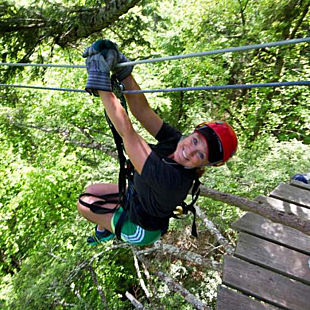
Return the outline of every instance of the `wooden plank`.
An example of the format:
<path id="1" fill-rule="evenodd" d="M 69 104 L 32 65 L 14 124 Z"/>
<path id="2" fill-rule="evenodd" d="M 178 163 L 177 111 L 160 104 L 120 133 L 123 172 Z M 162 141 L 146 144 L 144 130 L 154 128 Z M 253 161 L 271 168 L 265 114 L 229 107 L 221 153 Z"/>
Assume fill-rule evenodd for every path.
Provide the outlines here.
<path id="1" fill-rule="evenodd" d="M 224 260 L 223 279 L 223 283 L 228 286 L 230 286 L 248 294 L 286 309 L 295 310 L 305 310 L 310 308 L 310 287 L 304 284 L 281 275 L 274 272 L 244 261 L 234 257 L 226 256 Z"/>
<path id="2" fill-rule="evenodd" d="M 270 193 L 270 196 L 299 205 L 309 208 L 310 208 L 310 194 L 308 190 L 302 189 L 295 186 L 293 186 L 286 184 L 281 183 L 281 184 Z"/>
<path id="3" fill-rule="evenodd" d="M 287 248 L 266 240 L 244 233 L 240 233 L 236 250 L 235 252 L 235 256 L 257 264 L 292 278 L 303 282 L 310 285 L 310 256 Z"/>
<path id="4" fill-rule="evenodd" d="M 289 214 L 293 214 L 301 218 L 306 220 L 310 220 L 310 209 L 301 206 L 285 201 L 276 198 L 261 196 L 259 196 L 255 198 L 255 202 L 256 201 L 267 204 L 272 208 Z"/>
<path id="5" fill-rule="evenodd" d="M 281 309 L 269 304 L 261 302 L 262 301 L 255 300 L 245 295 L 238 292 L 232 290 L 223 286 L 218 286 L 217 303 L 217 310 L 279 310 Z"/>
<path id="6" fill-rule="evenodd" d="M 280 211 L 287 212 L 285 213 L 293 214 L 301 218 L 308 220 L 310 219 L 310 212 L 309 208 L 298 205 L 291 202 L 285 201 L 281 199 L 273 197 L 268 197 L 260 195 L 253 200 L 260 202 L 268 204 L 271 207 Z M 310 191 L 309 194 L 310 196 Z"/>
<path id="7" fill-rule="evenodd" d="M 290 183 L 290 185 L 302 188 L 302 189 L 309 190 L 310 192 L 310 184 L 306 184 L 300 181 L 295 180 L 291 180 Z"/>
<path id="8" fill-rule="evenodd" d="M 292 228 L 283 225 L 278 223 L 274 223 L 268 219 L 254 213 L 248 212 L 241 218 L 231 225 L 233 228 L 239 231 L 243 231 L 266 239 L 286 246 L 309 255 L 310 255 L 310 237 Z"/>

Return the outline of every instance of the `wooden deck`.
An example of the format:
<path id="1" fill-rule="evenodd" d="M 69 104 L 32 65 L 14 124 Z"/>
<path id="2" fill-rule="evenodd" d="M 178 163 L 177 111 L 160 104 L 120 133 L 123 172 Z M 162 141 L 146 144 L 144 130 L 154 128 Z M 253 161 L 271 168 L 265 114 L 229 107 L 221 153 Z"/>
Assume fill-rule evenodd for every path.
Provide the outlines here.
<path id="1" fill-rule="evenodd" d="M 240 232 L 234 255 L 224 257 L 223 276 L 222 284 L 218 287 L 217 310 L 274 310 L 278 309 L 301 310 L 310 310 L 310 236 L 306 235 L 301 232 L 281 224 L 275 223 L 261 216 L 251 213 L 247 213 L 231 226 Z M 298 181 L 293 181 L 289 184 L 281 184 L 267 197 L 259 196 L 256 200 L 266 202 L 273 208 L 292 213 L 300 217 L 310 219 L 310 186 Z"/>

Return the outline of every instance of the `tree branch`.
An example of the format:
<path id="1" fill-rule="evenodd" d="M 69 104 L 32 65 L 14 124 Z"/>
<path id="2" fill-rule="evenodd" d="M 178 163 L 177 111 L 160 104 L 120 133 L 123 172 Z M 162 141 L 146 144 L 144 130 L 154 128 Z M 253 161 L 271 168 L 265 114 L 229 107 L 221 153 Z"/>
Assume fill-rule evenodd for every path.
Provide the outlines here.
<path id="1" fill-rule="evenodd" d="M 21 11 L 16 8 L 17 14 L 21 14 L 16 16 L 10 11 L 7 15 L 12 14 L 7 18 L 0 19 L 0 34 L 9 33 L 22 31 L 27 32 L 33 31 L 33 29 L 40 31 L 40 36 L 46 38 L 50 37 L 54 38 L 56 43 L 62 47 L 75 42 L 80 39 L 88 37 L 92 34 L 100 31 L 117 21 L 119 17 L 128 12 L 128 10 L 142 0 L 111 0 L 101 7 L 90 7 L 92 8 L 76 7 L 71 9 L 58 3 L 57 5 L 51 4 L 40 8 L 32 6 Z M 5 2 L 4 5 L 10 6 L 9 2 Z"/>
<path id="2" fill-rule="evenodd" d="M 68 303 L 61 301 L 56 301 L 51 304 L 54 306 L 59 306 L 57 305 L 64 307 L 77 307 L 77 305 Z"/>
<path id="3" fill-rule="evenodd" d="M 238 207 L 243 210 L 255 213 L 263 216 L 275 222 L 280 223 L 298 230 L 310 236 L 310 221 L 304 218 L 300 218 L 293 214 L 279 210 L 274 209 L 262 202 L 258 202 L 254 201 L 235 195 L 222 192 L 203 186 L 201 186 L 201 196 L 208 197 L 213 199 L 219 201 Z"/>
<path id="4" fill-rule="evenodd" d="M 176 257 L 193 263 L 199 265 L 212 268 L 212 269 L 217 271 L 221 271 L 221 264 L 213 260 L 207 259 L 196 253 L 178 248 L 172 245 L 166 244 L 161 244 L 162 251 L 166 253 L 168 253 Z"/>
<path id="5" fill-rule="evenodd" d="M 201 218 L 203 221 L 203 222 L 210 233 L 216 238 L 217 242 L 223 246 L 227 254 L 233 254 L 234 250 L 234 248 L 230 245 L 228 241 L 220 232 L 216 227 L 212 221 L 208 219 L 206 215 L 201 209 L 198 205 L 195 205 L 196 212 L 197 216 Z"/>
<path id="6" fill-rule="evenodd" d="M 294 28 L 291 32 L 290 37 L 290 39 L 294 38 L 305 17 L 306 17 L 309 10 L 310 5 L 309 1 L 308 3 L 306 2 L 305 6 L 302 11 L 302 13 L 299 19 L 298 19 Z"/>
<path id="7" fill-rule="evenodd" d="M 157 306 L 153 306 L 152 309 L 163 310 L 165 310 L 165 307 L 161 305 L 160 301 L 160 297 L 159 299 L 156 294 L 156 290 L 154 287 L 153 282 L 152 280 L 149 272 L 146 265 L 143 262 L 142 264 L 144 271 L 144 273 L 148 282 L 148 285 L 152 293 L 150 297 L 151 302 L 152 302 Z"/>
<path id="8" fill-rule="evenodd" d="M 151 295 L 147 288 L 143 278 L 142 277 L 139 266 L 139 263 L 137 257 L 134 252 L 133 250 L 134 265 L 137 272 L 137 274 L 140 284 L 141 287 L 145 293 L 146 297 L 149 299 Z"/>
<path id="9" fill-rule="evenodd" d="M 102 251 L 96 254 L 89 260 L 85 260 L 83 261 L 74 268 L 70 273 L 66 281 L 67 282 L 71 282 L 75 277 L 81 270 L 86 268 L 90 265 L 92 265 L 92 262 L 99 257 L 103 255 L 108 251 L 109 251 L 122 248 L 130 248 L 130 245 L 125 243 L 118 243 L 120 244 L 113 245 L 105 248 L 104 251 Z"/>
<path id="10" fill-rule="evenodd" d="M 105 295 L 101 288 L 101 287 L 98 282 L 96 273 L 95 272 L 91 265 L 88 265 L 86 268 L 90 271 L 92 279 L 94 283 L 95 284 L 101 299 L 101 301 L 105 308 L 105 309 L 109 310 L 107 300 Z"/>
<path id="11" fill-rule="evenodd" d="M 209 308 L 192 294 L 182 286 L 174 281 L 173 279 L 163 272 L 161 271 L 157 271 L 159 272 L 154 272 L 158 277 L 166 283 L 169 288 L 170 289 L 175 292 L 180 293 L 185 299 L 188 302 L 192 305 L 197 309 L 202 310 L 208 310 Z"/>
<path id="12" fill-rule="evenodd" d="M 204 310 L 210 310 L 208 309 L 210 308 L 197 298 L 181 285 L 173 280 L 173 279 L 166 274 L 164 272 L 160 271 L 153 270 L 153 273 L 159 278 L 167 285 L 169 289 L 175 292 L 179 293 L 184 297 L 186 301 L 195 307 L 195 309 Z M 151 269 L 152 268 L 152 264 L 145 258 L 140 255 L 137 255 L 138 259 L 143 263 L 149 268 Z"/>
<path id="13" fill-rule="evenodd" d="M 21 123 L 14 120 L 12 116 L 8 115 L 8 119 L 10 123 L 11 124 L 20 128 L 31 128 L 39 130 L 43 132 L 50 133 L 56 133 L 60 135 L 66 142 L 75 146 L 83 148 L 87 148 L 101 151 L 110 156 L 113 158 L 117 158 L 117 155 L 115 150 L 111 150 L 111 148 L 99 143 L 92 140 L 95 140 L 86 132 L 88 131 L 83 128 L 77 128 L 89 139 L 93 141 L 91 142 L 92 143 L 87 143 L 76 140 L 71 138 L 71 133 L 69 129 L 63 128 L 46 128 L 42 126 L 38 125 L 29 124 L 25 123 Z"/>
<path id="14" fill-rule="evenodd" d="M 137 251 L 136 254 L 139 255 L 147 255 L 155 251 L 161 251 L 166 254 L 168 253 L 169 254 L 175 257 L 192 263 L 198 265 L 205 267 L 208 267 L 212 269 L 217 271 L 221 271 L 221 264 L 213 260 L 212 260 L 205 258 L 198 254 L 190 251 L 184 250 L 181 249 L 169 244 L 165 244 L 160 241 L 158 241 L 155 246 L 149 249 Z"/>
<path id="15" fill-rule="evenodd" d="M 126 291 L 125 295 L 131 303 L 136 309 L 143 310 L 145 309 L 141 303 L 136 299 L 135 298 L 134 296 L 127 291 Z"/>

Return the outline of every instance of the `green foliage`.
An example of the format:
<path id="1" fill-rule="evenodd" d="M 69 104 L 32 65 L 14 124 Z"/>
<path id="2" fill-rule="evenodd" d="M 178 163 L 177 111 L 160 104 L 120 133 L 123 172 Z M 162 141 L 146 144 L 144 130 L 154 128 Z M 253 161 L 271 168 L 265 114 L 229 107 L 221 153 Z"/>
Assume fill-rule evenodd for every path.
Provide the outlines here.
<path id="1" fill-rule="evenodd" d="M 129 265 L 127 260 L 118 259 L 111 262 L 114 256 L 107 252 L 105 257 L 95 262 L 90 263 L 93 254 L 91 249 L 85 247 L 85 243 L 78 239 L 78 234 L 74 234 L 76 239 L 72 238 L 72 230 L 66 225 L 57 228 L 62 229 L 63 237 L 68 237 L 66 244 L 62 244 L 61 240 L 47 240 L 41 244 L 40 248 L 29 258 L 24 261 L 23 266 L 17 277 L 11 280 L 11 297 L 8 303 L 6 304 L 8 309 L 34 309 L 45 309 L 61 305 L 66 306 L 70 305 L 75 309 L 94 307 L 99 309 L 101 307 L 98 293 L 94 287 L 93 280 L 89 269 L 89 265 L 94 269 L 109 300 L 112 309 L 126 308 L 126 303 L 120 301 L 119 294 L 128 290 L 137 283 L 131 275 L 135 270 L 125 268 Z M 55 229 L 52 233 L 58 236 L 59 232 Z M 121 252 L 113 254 L 123 255 Z"/>
<path id="2" fill-rule="evenodd" d="M 86 185 L 93 182 L 117 182 L 117 161 L 98 149 L 82 148 L 81 144 L 91 147 L 95 142 L 113 151 L 114 145 L 99 101 L 83 94 L 64 92 L 49 92 L 7 88 L 1 89 L 0 126 L 1 163 L 0 168 L 0 277 L 0 307 L 4 309 L 101 309 L 102 303 L 88 267 L 90 261 L 111 309 L 131 309 L 130 301 L 124 301 L 123 294 L 129 289 L 142 303 L 147 301 L 139 286 L 131 254 L 127 249 L 109 250 L 110 243 L 96 248 L 86 247 L 85 240 L 93 228 L 77 214 L 75 205 L 77 197 Z M 143 1 L 108 28 L 67 49 L 59 48 L 53 36 L 44 36 L 39 28 L 34 28 L 30 37 L 22 28 L 16 32 L 4 32 L 5 22 L 12 23 L 15 17 L 22 19 L 58 19 L 68 23 L 81 6 L 96 12 L 103 2 L 88 0 L 82 1 L 42 2 L 39 12 L 37 4 L 26 1 L 22 3 L 1 2 L 2 61 L 25 61 L 84 64 L 80 54 L 87 45 L 100 37 L 108 37 L 116 41 L 124 53 L 131 59 L 176 55 L 307 36 L 310 22 L 306 1 L 281 0 L 275 1 L 191 1 Z M 205 185 L 221 191 L 252 198 L 260 194 L 266 195 L 280 182 L 287 182 L 293 174 L 309 170 L 310 138 L 309 87 L 282 87 L 284 88 L 148 94 L 149 103 L 165 120 L 187 133 L 191 132 L 194 125 L 203 120 L 225 119 L 233 125 L 239 136 L 239 148 L 237 154 L 227 165 L 217 168 L 207 168 L 202 180 Z M 304 80 L 309 80 L 310 70 L 308 58 L 309 44 L 295 45 L 150 64 L 135 66 L 135 77 L 143 88 L 156 88 Z M 24 84 L 41 85 L 69 88 L 83 88 L 86 76 L 85 70 L 54 68 L 28 68 L 1 69 L 2 81 Z M 172 264 L 167 258 L 159 263 L 154 261 L 155 267 L 171 274 L 194 294 L 213 307 L 220 275 L 206 270 L 198 270 L 179 261 Z M 200 197 L 199 203 L 207 215 L 233 243 L 235 237 L 229 226 L 243 213 L 239 209 Z M 190 309 L 189 305 L 177 294 L 170 293 L 165 285 L 155 280 L 155 285 L 162 304 L 168 309 Z M 173 230 L 182 231 L 191 219 L 173 222 Z"/>

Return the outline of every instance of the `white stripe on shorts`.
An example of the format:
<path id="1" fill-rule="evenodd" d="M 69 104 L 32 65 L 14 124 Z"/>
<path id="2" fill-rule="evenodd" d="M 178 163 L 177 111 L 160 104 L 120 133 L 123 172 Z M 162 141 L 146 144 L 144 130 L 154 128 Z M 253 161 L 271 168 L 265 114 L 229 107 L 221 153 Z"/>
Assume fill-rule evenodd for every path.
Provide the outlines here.
<path id="1" fill-rule="evenodd" d="M 135 233 L 131 235 L 127 235 L 123 233 L 121 233 L 122 238 L 124 238 L 127 242 L 132 243 L 137 243 L 142 242 L 145 236 L 145 230 L 139 226 L 138 225 Z"/>

